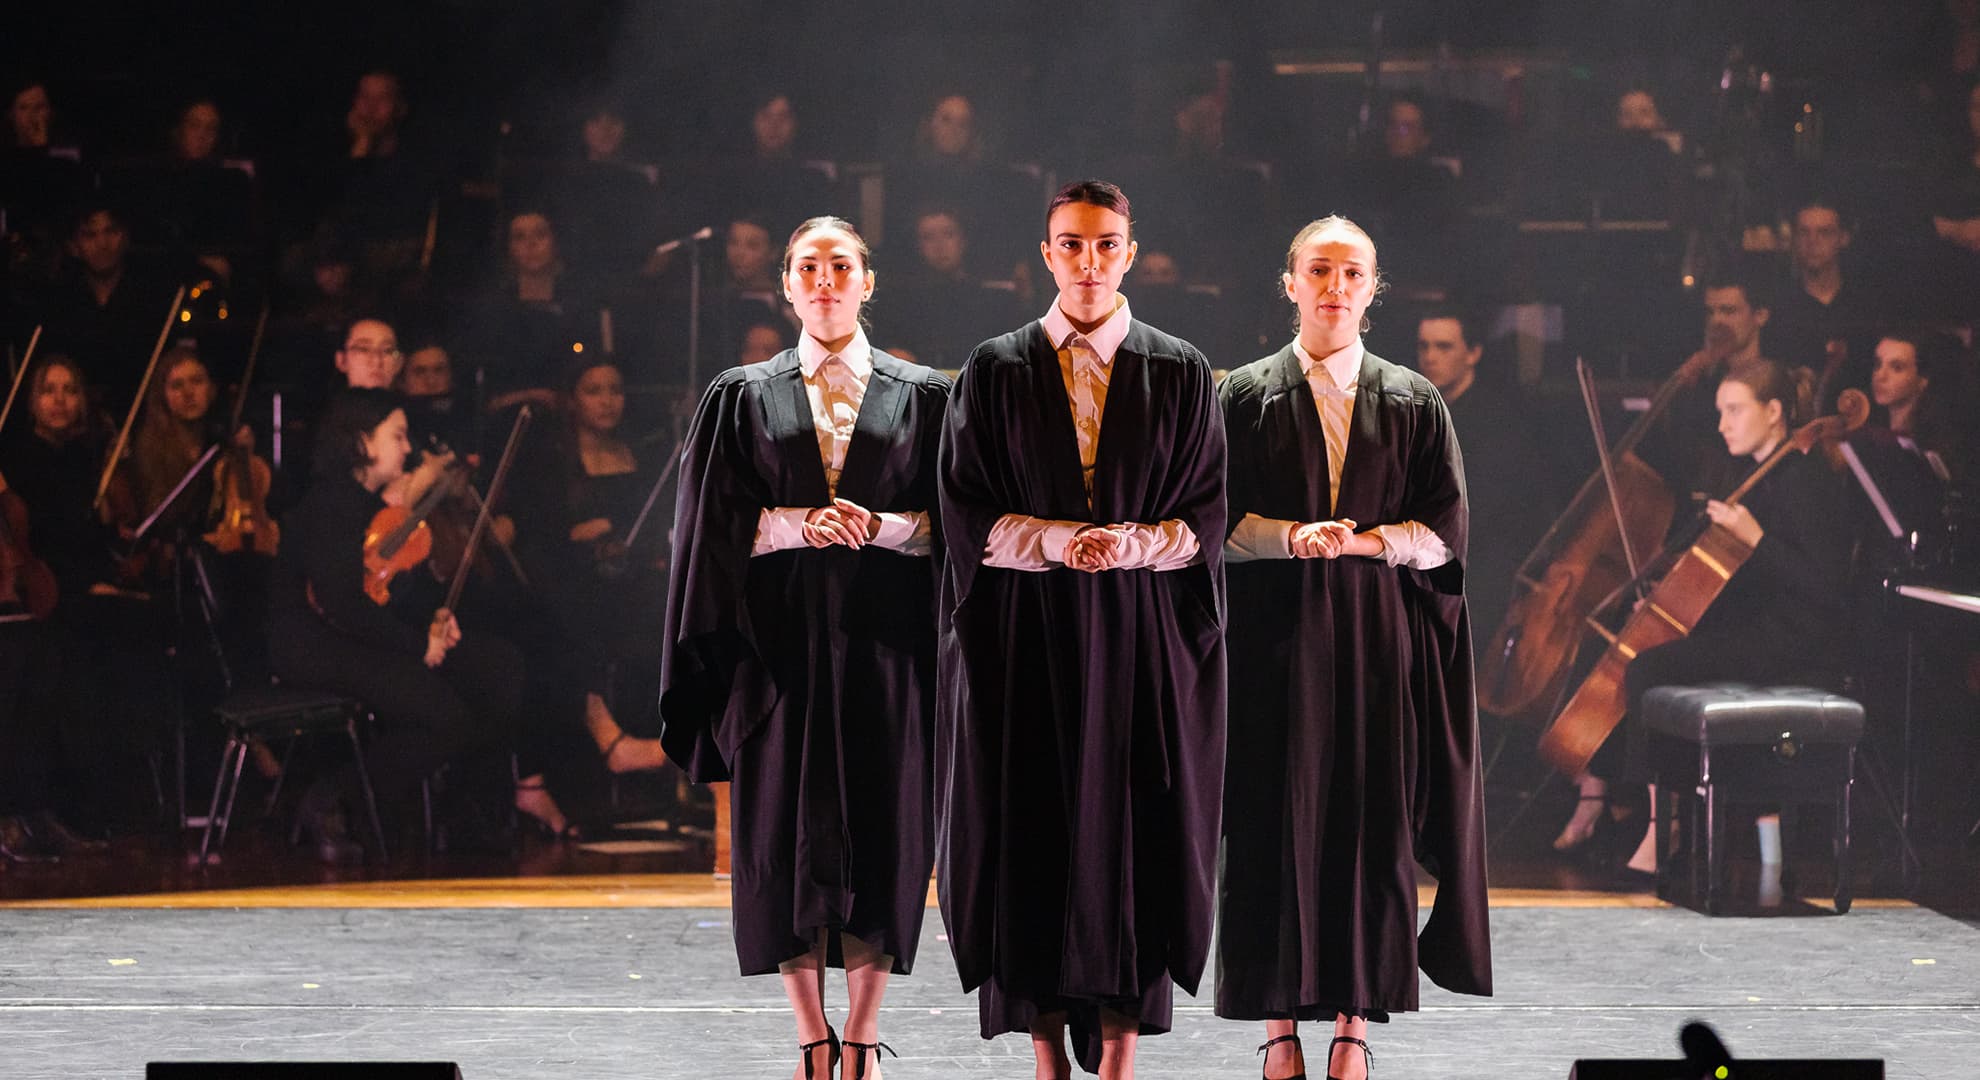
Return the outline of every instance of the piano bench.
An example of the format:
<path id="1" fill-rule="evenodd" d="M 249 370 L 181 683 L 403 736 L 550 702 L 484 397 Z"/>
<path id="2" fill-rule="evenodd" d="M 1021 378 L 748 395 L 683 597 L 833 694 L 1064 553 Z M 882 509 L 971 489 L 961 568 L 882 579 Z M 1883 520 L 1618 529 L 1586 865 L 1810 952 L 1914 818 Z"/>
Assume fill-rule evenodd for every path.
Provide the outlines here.
<path id="1" fill-rule="evenodd" d="M 1694 686 L 1660 686 L 1647 691 L 1641 710 L 1651 774 L 1661 793 L 1675 794 L 1684 806 L 1685 846 L 1689 852 L 1686 896 L 1681 896 L 1667 829 L 1658 831 L 1658 896 L 1717 915 L 1723 913 L 1726 870 L 1726 807 L 1729 802 L 1829 805 L 1834 808 L 1835 907 L 1840 915 L 1851 905 L 1850 812 L 1856 749 L 1864 728 L 1864 709 L 1856 700 L 1823 690 L 1802 686 L 1766 687 L 1723 682 Z"/>

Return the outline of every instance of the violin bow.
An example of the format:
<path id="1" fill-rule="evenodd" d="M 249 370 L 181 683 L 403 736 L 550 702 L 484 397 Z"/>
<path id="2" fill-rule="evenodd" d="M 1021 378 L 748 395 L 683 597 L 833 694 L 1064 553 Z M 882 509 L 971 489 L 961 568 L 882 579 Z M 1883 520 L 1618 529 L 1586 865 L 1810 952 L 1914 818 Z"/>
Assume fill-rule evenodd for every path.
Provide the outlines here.
<path id="1" fill-rule="evenodd" d="M 92 505 L 93 508 L 100 508 L 108 490 L 112 476 L 128 445 L 128 440 L 155 373 L 156 368 L 186 295 L 186 287 L 182 284 L 176 291 L 146 368 L 117 439 L 106 461 Z"/>
<path id="2" fill-rule="evenodd" d="M 0 429 L 3 429 L 32 362 L 32 359 L 44 328 L 38 323 L 32 333 L 19 367 L 13 379 L 11 388 L 5 402 L 4 406 L 0 406 Z"/>
<path id="3" fill-rule="evenodd" d="M 240 427 L 270 315 L 270 306 L 265 300 L 259 314 L 244 367 L 232 406 L 226 437 L 230 438 Z"/>
<path id="4" fill-rule="evenodd" d="M 481 503 L 464 548 L 464 554 L 451 580 L 443 607 L 450 612 L 454 612 L 464 587 L 474 552 L 478 549 L 489 523 L 492 508 L 499 497 L 513 463 L 522 434 L 533 417 L 533 410 L 525 404 L 518 412 L 489 488 L 487 496 Z"/>

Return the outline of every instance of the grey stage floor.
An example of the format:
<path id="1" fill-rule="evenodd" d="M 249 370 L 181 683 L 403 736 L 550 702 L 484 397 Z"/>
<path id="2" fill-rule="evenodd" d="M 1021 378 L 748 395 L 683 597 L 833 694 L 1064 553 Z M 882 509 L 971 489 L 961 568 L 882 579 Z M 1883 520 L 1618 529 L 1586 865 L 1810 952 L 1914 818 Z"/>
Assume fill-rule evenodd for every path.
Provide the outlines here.
<path id="1" fill-rule="evenodd" d="M 139 1077 L 147 1059 L 459 1060 L 467 1080 L 790 1076 L 795 1059 L 777 980 L 736 978 L 724 910 L 372 910 L 0 911 L 0 1077 Z M 1564 1077 L 1575 1056 L 1674 1056 L 1676 1029 L 1690 1017 L 1714 1021 L 1736 1054 L 1759 1056 L 1876 1056 L 1890 1059 L 1890 1077 L 1980 1077 L 1980 930 L 1924 909 L 1859 910 L 1843 918 L 1710 919 L 1682 910 L 1495 908 L 1496 998 L 1467 1000 L 1425 986 L 1424 1011 L 1375 1030 L 1378 1078 Z M 886 1064 L 886 1077 L 1031 1077 L 1024 1040 L 979 1041 L 973 1000 L 961 995 L 932 911 L 914 977 L 895 980 L 881 1033 L 903 1056 Z M 1180 998 L 1175 1033 L 1143 1042 L 1140 1076 L 1255 1078 L 1257 1029 L 1213 1018 L 1206 999 Z"/>

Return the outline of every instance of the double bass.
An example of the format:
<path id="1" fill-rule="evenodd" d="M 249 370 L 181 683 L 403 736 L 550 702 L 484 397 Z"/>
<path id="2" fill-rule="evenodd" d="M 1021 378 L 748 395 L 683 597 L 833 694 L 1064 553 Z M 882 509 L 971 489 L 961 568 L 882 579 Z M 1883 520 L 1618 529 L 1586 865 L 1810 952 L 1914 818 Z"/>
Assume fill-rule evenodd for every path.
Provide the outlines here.
<path id="1" fill-rule="evenodd" d="M 1599 660 L 1540 738 L 1541 756 L 1567 775 L 1579 775 L 1625 714 L 1625 670 L 1640 652 L 1686 637 L 1754 550 L 1723 526 L 1710 522 L 1698 537 L 1607 597 L 1585 621 L 1586 629 L 1607 644 Z M 1863 392 L 1851 389 L 1840 394 L 1837 414 L 1815 419 L 1797 429 L 1722 502 L 1735 506 L 1790 453 L 1803 453 L 1832 444 L 1863 425 L 1871 408 Z M 1618 630 L 1612 631 L 1596 617 L 1636 590 L 1643 580 L 1654 576 L 1655 580 Z"/>

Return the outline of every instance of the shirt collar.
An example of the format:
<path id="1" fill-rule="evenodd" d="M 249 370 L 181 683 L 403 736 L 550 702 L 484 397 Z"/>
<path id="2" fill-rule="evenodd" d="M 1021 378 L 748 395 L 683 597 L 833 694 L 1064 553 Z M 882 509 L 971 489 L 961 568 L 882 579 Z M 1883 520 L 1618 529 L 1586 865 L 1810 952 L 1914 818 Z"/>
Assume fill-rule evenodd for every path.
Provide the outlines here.
<path id="1" fill-rule="evenodd" d="M 1089 343 L 1103 365 L 1110 365 L 1129 329 L 1132 316 L 1126 296 L 1119 296 L 1116 308 L 1106 321 L 1092 331 L 1081 335 Z M 1063 349 L 1069 337 L 1078 332 L 1061 308 L 1059 301 L 1056 297 L 1050 309 L 1040 321 L 1055 348 Z"/>
<path id="2" fill-rule="evenodd" d="M 862 329 L 857 329 L 851 342 L 838 354 L 851 372 L 862 381 L 868 378 L 872 369 L 870 345 Z M 808 334 L 801 334 L 797 349 L 802 373 L 807 380 L 815 378 L 820 367 L 831 355 L 817 339 Z"/>
<path id="3" fill-rule="evenodd" d="M 1365 354 L 1365 345 L 1358 336 L 1355 341 L 1323 358 L 1316 360 L 1297 340 L 1292 344 L 1303 373 L 1311 377 L 1313 369 L 1317 364 L 1324 368 L 1333 385 L 1342 391 L 1351 392 L 1358 382 L 1359 371 Z"/>

